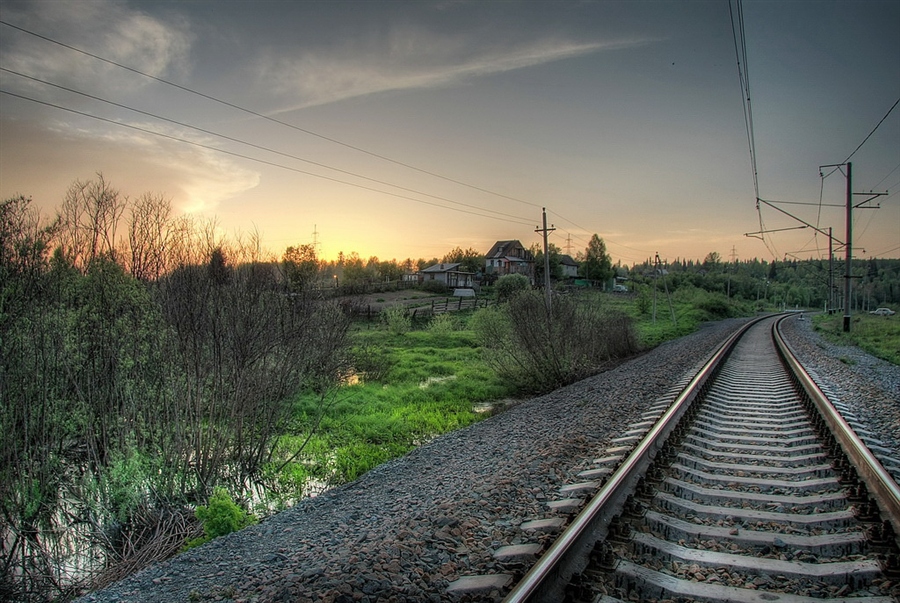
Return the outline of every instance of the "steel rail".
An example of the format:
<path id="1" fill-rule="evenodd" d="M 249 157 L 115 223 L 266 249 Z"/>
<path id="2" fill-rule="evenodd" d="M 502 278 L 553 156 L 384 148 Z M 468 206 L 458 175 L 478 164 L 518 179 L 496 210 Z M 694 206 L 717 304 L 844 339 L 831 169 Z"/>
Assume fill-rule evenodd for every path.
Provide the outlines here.
<path id="1" fill-rule="evenodd" d="M 596 535 L 597 527 L 595 523 L 611 505 L 622 507 L 624 497 L 631 489 L 638 478 L 647 468 L 653 459 L 654 453 L 662 447 L 671 432 L 712 375 L 731 351 L 739 338 L 752 326 L 768 317 L 762 317 L 748 323 L 726 340 L 711 357 L 644 437 L 613 473 L 587 505 L 503 600 L 503 603 L 525 603 L 537 595 L 549 576 L 555 572 L 561 573 L 560 565 L 568 554 L 584 544 L 581 539 L 590 534 Z"/>
<path id="2" fill-rule="evenodd" d="M 900 546 L 900 487 L 847 422 L 802 366 L 785 340 L 781 332 L 781 324 L 787 317 L 781 317 L 773 331 L 773 337 L 785 361 L 828 426 L 843 451 L 872 496 L 882 515 L 882 519 L 888 521 L 893 528 L 896 542 Z"/>

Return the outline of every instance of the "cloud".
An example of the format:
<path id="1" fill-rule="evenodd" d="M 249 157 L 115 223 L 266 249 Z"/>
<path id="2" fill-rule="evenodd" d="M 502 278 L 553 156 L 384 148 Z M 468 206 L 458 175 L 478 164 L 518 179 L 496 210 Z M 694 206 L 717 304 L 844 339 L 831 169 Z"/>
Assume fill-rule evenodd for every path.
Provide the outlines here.
<path id="1" fill-rule="evenodd" d="M 155 76 L 186 69 L 193 38 L 186 21 L 179 19 L 168 22 L 110 0 L 81 0 L 77 2 L 33 2 L 25 4 L 25 11 L 14 6 L 4 12 L 4 20 L 45 37 L 80 49 Z M 147 79 L 46 40 L 3 26 L 1 50 L 5 67 L 25 74 L 83 90 L 106 91 L 135 89 L 149 83 Z M 62 93 L 50 91 L 44 87 L 4 73 L 4 85 L 30 89 L 39 86 L 43 97 Z"/>
<path id="2" fill-rule="evenodd" d="M 67 186 L 76 179 L 91 179 L 96 172 L 101 172 L 125 194 L 136 196 L 144 192 L 158 192 L 173 200 L 173 204 L 179 211 L 210 216 L 223 204 L 258 186 L 261 181 L 260 172 L 246 166 L 242 161 L 210 150 L 156 137 L 149 134 L 113 127 L 99 128 L 87 123 L 54 123 L 0 119 L 4 143 L 0 148 L 0 198 L 20 193 L 34 196 L 44 211 L 52 213 Z M 134 124 L 181 138 L 188 138 L 213 146 L 222 146 L 219 141 L 199 139 L 195 134 L 153 124 Z"/>
<path id="3" fill-rule="evenodd" d="M 151 165 L 162 174 L 169 185 L 179 189 L 181 194 L 176 195 L 175 203 L 183 212 L 205 214 L 212 212 L 224 201 L 237 197 L 260 184 L 260 172 L 242 167 L 236 159 L 211 149 L 160 138 L 140 132 L 112 130 L 106 133 L 101 142 L 97 137 L 97 131 L 93 130 L 89 135 L 112 152 L 122 152 L 141 157 L 143 162 Z M 199 144 L 214 148 L 223 146 L 221 141 L 207 137 L 199 137 L 194 132 L 158 124 L 136 124 L 140 127 L 179 139 L 192 140 Z"/>
<path id="4" fill-rule="evenodd" d="M 451 86 L 469 79 L 521 69 L 599 52 L 633 47 L 649 43 L 649 39 L 621 39 L 605 41 L 578 42 L 561 38 L 549 38 L 520 42 L 483 44 L 469 36 L 453 36 L 407 28 L 382 40 L 355 43 L 340 49 L 305 50 L 294 56 L 275 56 L 271 51 L 256 65 L 261 85 L 284 98 L 292 98 L 291 103 L 278 111 L 283 112 L 381 92 Z"/>

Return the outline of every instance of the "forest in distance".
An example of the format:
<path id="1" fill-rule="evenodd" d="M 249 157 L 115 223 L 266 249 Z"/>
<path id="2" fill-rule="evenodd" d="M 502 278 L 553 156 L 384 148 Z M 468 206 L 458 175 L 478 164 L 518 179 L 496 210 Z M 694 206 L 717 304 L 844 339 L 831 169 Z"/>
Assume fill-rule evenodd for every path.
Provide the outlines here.
<path id="1" fill-rule="evenodd" d="M 389 378 L 400 360 L 383 358 L 376 350 L 394 345 L 453 341 L 469 355 L 445 372 L 479 370 L 478 377 L 449 380 L 440 387 L 470 403 L 522 393 L 505 389 L 497 375 L 526 365 L 555 379 L 542 383 L 520 373 L 513 379 L 534 391 L 584 376 L 610 359 L 689 331 L 698 322 L 785 308 L 830 309 L 840 296 L 829 290 L 828 260 L 726 262 L 714 251 L 701 260 L 613 265 L 599 236 L 578 257 L 586 278 L 562 279 L 559 248 L 549 247 L 551 278 L 559 293 L 553 330 L 541 332 L 549 347 L 536 349 L 528 361 L 478 365 L 479 348 L 515 335 L 513 327 L 543 329 L 541 295 L 525 290 L 515 300 L 520 325 L 513 325 L 500 304 L 468 317 L 435 320 L 415 334 L 405 312 L 386 313 L 384 333 L 356 324 L 351 309 L 359 295 L 399 288 L 405 274 L 438 262 L 459 262 L 477 272 L 485 263 L 478 250 L 453 249 L 441 258 L 399 261 L 363 260 L 355 252 L 329 262 L 317 259 L 313 245 L 296 245 L 278 256 L 265 252 L 256 234 L 224 238 L 211 223 L 176 215 L 164 197 L 148 194 L 129 200 L 99 174 L 94 180 L 73 182 L 54 217 L 40 215 L 25 196 L 0 201 L 0 431 L 0 600 L 64 600 L 117 579 L 151 560 L 174 554 L 203 533 L 195 509 L 210 507 L 222 490 L 237 495 L 261 484 L 277 489 L 304 470 L 297 460 L 305 447 L 328 446 L 312 436 L 341 407 L 340 388 L 356 372 Z M 863 314 L 879 306 L 900 309 L 900 259 L 855 260 L 852 311 Z M 473 415 L 455 412 L 427 419 L 399 446 L 387 436 L 378 445 L 394 455 L 440 431 L 465 425 Z M 627 294 L 598 297 L 578 296 L 587 285 L 606 286 L 615 278 L 626 284 Z M 350 480 L 371 466 L 340 455 L 339 480 Z M 481 296 L 504 300 L 507 282 L 482 289 Z M 556 363 L 563 354 L 578 354 L 578 363 Z M 494 351 L 496 359 L 515 352 L 511 345 Z M 534 246 L 535 266 L 543 266 L 542 250 Z M 659 334 L 669 319 L 679 327 Z M 476 393 L 471 382 L 489 384 Z M 562 364 L 576 368 L 554 373 Z"/>

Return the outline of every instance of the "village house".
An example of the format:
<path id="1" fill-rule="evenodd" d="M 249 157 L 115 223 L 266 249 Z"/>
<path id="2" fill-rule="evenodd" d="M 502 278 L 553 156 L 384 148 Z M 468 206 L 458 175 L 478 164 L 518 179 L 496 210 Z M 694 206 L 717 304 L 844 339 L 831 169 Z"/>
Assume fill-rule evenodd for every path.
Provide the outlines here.
<path id="1" fill-rule="evenodd" d="M 420 283 L 433 282 L 440 282 L 450 288 L 469 288 L 473 287 L 474 281 L 474 273 L 464 271 L 460 270 L 461 263 L 441 263 L 430 266 L 418 272 Z"/>
<path id="2" fill-rule="evenodd" d="M 517 240 L 510 240 L 506 241 L 497 241 L 485 256 L 485 274 L 496 278 L 509 274 L 523 274 L 533 281 L 534 273 L 534 260 L 532 254 Z"/>
<path id="3" fill-rule="evenodd" d="M 564 254 L 559 256 L 559 262 L 562 269 L 563 278 L 576 278 L 578 275 L 579 264 L 570 255 Z"/>

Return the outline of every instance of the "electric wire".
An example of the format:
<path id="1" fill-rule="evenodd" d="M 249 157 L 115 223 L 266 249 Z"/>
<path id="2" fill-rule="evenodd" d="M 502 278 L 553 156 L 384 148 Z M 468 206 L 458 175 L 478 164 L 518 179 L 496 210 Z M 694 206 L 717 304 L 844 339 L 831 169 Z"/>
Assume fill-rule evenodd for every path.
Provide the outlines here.
<path id="1" fill-rule="evenodd" d="M 284 121 L 174 82 L 84 50 L 0 19 L 1 24 L 37 38 L 152 80 L 253 116 L 306 134 L 394 164 L 474 190 L 534 207 L 541 207 L 541 205 L 497 192 L 406 163 L 372 151 L 368 150 Z M 387 184 L 402 190 L 411 190 L 397 185 Z M 346 173 L 352 173 L 328 166 L 324 167 Z M 578 226 L 557 213 L 556 216 Z M 609 242 L 629 249 L 634 249 L 611 241 Z M 479 211 L 494 211 L 478 207 Z M 308 160 L 294 158 L 318 165 Z M 384 182 L 373 179 L 369 179 L 379 183 Z M 368 178 L 354 174 L 356 177 Z M 494 212 L 502 215 L 502 212 Z"/>
<path id="2" fill-rule="evenodd" d="M 887 112 L 864 139 L 844 161 L 833 168 L 829 173 L 824 176 L 826 178 L 831 175 L 843 165 L 845 165 L 862 147 L 871 137 L 887 118 L 900 102 L 900 98 L 898 98 Z"/>
<path id="3" fill-rule="evenodd" d="M 898 98 L 887 112 L 875 126 L 871 131 L 865 138 L 856 148 L 842 163 L 847 163 L 860 149 L 871 137 L 879 127 L 887 118 L 900 102 L 900 98 Z"/>
<path id="4" fill-rule="evenodd" d="M 5 72 L 97 101 L 199 132 L 233 142 L 320 167 L 365 180 L 394 188 L 477 210 L 496 214 L 515 220 L 526 220 L 522 217 L 487 209 L 392 183 L 304 158 L 209 130 L 165 117 L 64 86 L 2 67 L 0 71 Z"/>
<path id="5" fill-rule="evenodd" d="M 585 232 L 589 232 L 589 230 L 556 212 L 548 208 L 548 213 L 555 216 L 568 223 Z M 651 253 L 648 251 L 635 248 L 610 240 L 604 237 L 604 243 L 610 244 L 644 254 Z M 582 241 L 585 245 L 589 245 L 589 241 L 590 240 L 576 234 L 571 235 L 577 239 Z M 635 258 L 620 256 L 625 259 L 629 259 L 635 262 Z"/>
<path id="6" fill-rule="evenodd" d="M 755 140 L 753 126 L 748 61 L 742 3 L 741 0 L 737 0 L 737 30 L 736 27 L 734 10 L 729 0 L 729 9 L 738 70 L 739 81 L 742 95 L 742 107 L 744 115 L 745 128 L 748 141 L 752 176 L 756 198 L 760 198 Z"/>
<path id="7" fill-rule="evenodd" d="M 509 219 L 448 206 L 352 182 L 329 176 L 308 171 L 267 160 L 215 147 L 198 142 L 159 132 L 131 124 L 95 115 L 82 111 L 33 98 L 0 88 L 0 93 L 53 108 L 104 122 L 205 149 L 262 164 L 350 186 L 423 204 L 486 218 L 505 221 L 511 221 Z M 517 221 L 518 224 L 530 226 L 531 222 Z"/>
<path id="8" fill-rule="evenodd" d="M 112 60 L 100 56 L 18 26 L 1 19 L 0 24 L 4 25 L 48 42 L 158 82 L 267 121 L 289 128 L 379 159 L 397 165 L 468 188 L 533 207 L 542 207 L 539 204 L 523 200 L 474 185 L 428 170 L 389 157 L 339 140 L 241 106 L 236 104 L 173 82 Z"/>
<path id="9" fill-rule="evenodd" d="M 773 241 L 771 244 L 766 237 L 766 231 L 761 210 L 756 148 L 753 124 L 745 28 L 742 1 L 736 0 L 736 11 L 732 4 L 731 0 L 729 0 L 729 13 L 730 17 L 741 92 L 742 108 L 750 158 L 751 171 L 756 201 L 756 208 L 760 228 L 759 237 L 774 259 L 779 257 Z M 735 20 L 735 11 L 737 15 L 737 24 Z"/>
<path id="10" fill-rule="evenodd" d="M 874 185 L 870 188 L 873 190 L 877 188 L 883 182 L 899 169 L 900 169 L 900 164 L 896 165 L 893 169 Z"/>

